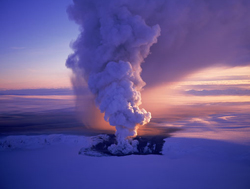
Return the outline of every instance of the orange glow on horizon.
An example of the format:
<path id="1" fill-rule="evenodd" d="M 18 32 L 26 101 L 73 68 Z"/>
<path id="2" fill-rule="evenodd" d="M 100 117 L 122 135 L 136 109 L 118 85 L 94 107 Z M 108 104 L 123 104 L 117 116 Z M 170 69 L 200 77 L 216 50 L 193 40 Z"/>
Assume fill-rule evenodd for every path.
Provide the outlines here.
<path id="1" fill-rule="evenodd" d="M 47 73 L 44 70 L 39 72 L 30 71 L 27 73 L 17 74 L 13 73 L 13 76 L 2 76 L 0 80 L 0 89 L 8 90 L 13 89 L 28 89 L 49 88 L 72 88 L 71 79 L 71 75 L 72 75 L 71 71 L 64 69 L 56 73 L 51 72 Z"/>

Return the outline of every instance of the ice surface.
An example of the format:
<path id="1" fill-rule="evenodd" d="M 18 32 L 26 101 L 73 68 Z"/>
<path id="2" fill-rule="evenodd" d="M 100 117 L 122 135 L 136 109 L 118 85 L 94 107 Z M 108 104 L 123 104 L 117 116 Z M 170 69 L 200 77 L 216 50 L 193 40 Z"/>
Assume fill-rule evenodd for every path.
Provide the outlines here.
<path id="1" fill-rule="evenodd" d="M 96 157 L 92 157 L 78 154 L 81 148 L 90 146 L 103 140 L 108 135 L 103 135 L 99 138 L 95 136 L 96 141 L 91 137 L 68 135 L 50 135 L 20 136 L 9 136 L 0 139 L 1 144 L 0 147 L 0 188 L 14 189 L 18 188 L 55 189 L 53 188 L 66 189 L 70 188 L 79 189 L 85 188 L 92 189 L 102 189 L 106 188 L 111 189 L 164 189 L 168 188 L 175 189 L 187 189 L 185 188 L 200 189 L 222 188 L 231 189 L 250 189 L 250 183 L 249 176 L 250 174 L 250 147 L 247 145 L 241 145 L 222 141 L 192 138 L 176 138 L 174 137 L 166 138 L 163 147 L 162 155 L 134 155 L 118 157 L 114 156 Z M 7 146 L 11 143 L 11 147 Z"/>
<path id="2" fill-rule="evenodd" d="M 1 151 L 5 150 L 24 149 L 34 149 L 41 148 L 52 145 L 63 144 L 79 144 L 86 145 L 90 142 L 91 142 L 88 137 L 83 136 L 69 135 L 57 134 L 53 134 L 51 135 L 12 135 L 0 138 L 0 149 Z"/>

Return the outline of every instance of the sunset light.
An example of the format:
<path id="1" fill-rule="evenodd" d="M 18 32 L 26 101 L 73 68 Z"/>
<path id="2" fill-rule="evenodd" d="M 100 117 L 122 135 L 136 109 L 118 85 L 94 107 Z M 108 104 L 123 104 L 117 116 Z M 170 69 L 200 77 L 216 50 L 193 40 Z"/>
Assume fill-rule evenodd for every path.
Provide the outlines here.
<path id="1" fill-rule="evenodd" d="M 194 189 L 250 189 L 250 39 L 250 0 L 52 0 L 2 0 L 0 4 L 0 160 L 0 189 Z"/>

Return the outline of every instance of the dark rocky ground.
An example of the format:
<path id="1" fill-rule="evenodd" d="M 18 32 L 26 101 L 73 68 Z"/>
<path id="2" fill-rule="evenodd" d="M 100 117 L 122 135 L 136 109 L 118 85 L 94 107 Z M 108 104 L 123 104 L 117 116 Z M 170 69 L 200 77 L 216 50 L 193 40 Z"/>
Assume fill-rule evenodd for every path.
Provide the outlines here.
<path id="1" fill-rule="evenodd" d="M 164 142 L 164 138 L 166 138 L 166 136 L 138 136 L 132 139 L 132 140 L 136 140 L 138 141 L 137 150 L 136 152 L 133 152 L 125 154 L 121 152 L 119 152 L 115 154 L 111 153 L 108 149 L 112 144 L 117 144 L 116 138 L 114 134 L 108 134 L 104 135 L 95 136 L 93 139 L 93 146 L 86 148 L 82 148 L 79 152 L 79 154 L 83 154 L 93 156 L 123 156 L 135 154 L 136 155 L 147 155 L 149 154 L 162 155 L 162 149 Z M 98 141 L 96 142 L 94 142 L 94 141 Z"/>

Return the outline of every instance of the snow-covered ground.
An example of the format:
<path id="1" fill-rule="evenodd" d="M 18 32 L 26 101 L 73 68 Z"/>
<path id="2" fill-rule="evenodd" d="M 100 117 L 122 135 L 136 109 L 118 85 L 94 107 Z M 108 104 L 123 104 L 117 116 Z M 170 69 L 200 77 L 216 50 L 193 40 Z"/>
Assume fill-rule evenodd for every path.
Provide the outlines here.
<path id="1" fill-rule="evenodd" d="M 203 104 L 183 106 L 176 106 L 163 111 L 167 115 L 158 115 L 156 110 L 150 126 L 144 126 L 144 130 L 152 134 L 172 134 L 171 138 L 166 138 L 163 148 L 163 155 L 132 155 L 120 157 L 112 156 L 95 157 L 79 154 L 80 150 L 93 144 L 91 137 L 75 135 L 50 134 L 52 133 L 87 134 L 80 122 L 75 119 L 74 100 L 65 96 L 64 98 L 52 97 L 34 97 L 30 98 L 23 96 L 0 96 L 0 130 L 6 137 L 0 136 L 0 189 L 119 189 L 221 189 L 250 189 L 250 138 L 249 103 L 244 105 L 236 103 L 223 105 L 217 103 L 210 106 Z M 26 136 L 16 134 L 28 134 Z"/>
<path id="2" fill-rule="evenodd" d="M 248 189 L 250 188 L 250 146 L 228 142 L 205 139 L 172 137 L 166 138 L 163 148 L 163 155 L 132 155 L 120 157 L 111 156 L 95 157 L 77 154 L 81 148 L 91 145 L 92 141 L 90 137 L 71 135 L 46 135 L 26 136 L 20 135 L 18 136 L 9 136 L 0 138 L 0 188 L 3 189 L 43 189 L 68 188 L 80 189 L 84 188 L 89 189 L 100 189 L 104 188 L 113 189 L 177 189 Z"/>

